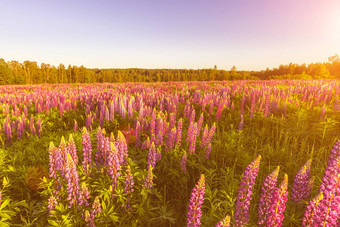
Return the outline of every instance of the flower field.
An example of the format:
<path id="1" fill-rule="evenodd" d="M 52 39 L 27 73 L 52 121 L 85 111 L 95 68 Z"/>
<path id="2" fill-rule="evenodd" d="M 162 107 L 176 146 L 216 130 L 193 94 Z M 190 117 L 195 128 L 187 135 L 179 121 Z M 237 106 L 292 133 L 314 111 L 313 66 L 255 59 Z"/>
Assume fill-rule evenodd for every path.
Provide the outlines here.
<path id="1" fill-rule="evenodd" d="M 340 82 L 336 80 L 271 80 L 267 81 L 229 81 L 142 83 L 0 86 L 0 226 L 260 226 L 340 226 Z"/>

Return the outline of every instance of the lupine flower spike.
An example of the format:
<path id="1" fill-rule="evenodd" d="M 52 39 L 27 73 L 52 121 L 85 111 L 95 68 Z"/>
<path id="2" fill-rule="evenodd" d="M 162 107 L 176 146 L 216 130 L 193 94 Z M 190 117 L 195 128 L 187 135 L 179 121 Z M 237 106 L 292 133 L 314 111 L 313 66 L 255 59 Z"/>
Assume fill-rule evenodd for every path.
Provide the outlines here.
<path id="1" fill-rule="evenodd" d="M 205 178 L 204 174 L 201 174 L 201 176 L 198 182 L 193 189 L 190 200 L 189 205 L 187 216 L 187 227 L 197 227 L 201 225 L 201 221 L 200 221 L 202 214 L 201 207 L 204 201 L 205 187 Z"/>
<path id="2" fill-rule="evenodd" d="M 259 168 L 261 157 L 262 156 L 258 156 L 253 162 L 248 165 L 241 180 L 240 186 L 237 197 L 235 212 L 234 216 L 235 220 L 235 226 L 244 226 L 248 223 L 249 219 L 249 213 L 252 191 L 252 189 L 255 183 L 255 180 L 257 176 Z"/>
<path id="3" fill-rule="evenodd" d="M 216 227 L 230 227 L 230 216 L 228 215 L 224 217 L 221 221 L 217 223 Z"/>

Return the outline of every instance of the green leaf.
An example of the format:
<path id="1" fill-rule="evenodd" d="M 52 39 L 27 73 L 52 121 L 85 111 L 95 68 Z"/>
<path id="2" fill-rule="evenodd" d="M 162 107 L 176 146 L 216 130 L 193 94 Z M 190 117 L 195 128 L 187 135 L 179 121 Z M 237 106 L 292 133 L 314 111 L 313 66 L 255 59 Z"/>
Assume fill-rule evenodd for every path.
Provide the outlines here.
<path id="1" fill-rule="evenodd" d="M 48 223 L 52 225 L 53 226 L 59 226 L 59 224 L 53 220 L 48 220 Z"/>

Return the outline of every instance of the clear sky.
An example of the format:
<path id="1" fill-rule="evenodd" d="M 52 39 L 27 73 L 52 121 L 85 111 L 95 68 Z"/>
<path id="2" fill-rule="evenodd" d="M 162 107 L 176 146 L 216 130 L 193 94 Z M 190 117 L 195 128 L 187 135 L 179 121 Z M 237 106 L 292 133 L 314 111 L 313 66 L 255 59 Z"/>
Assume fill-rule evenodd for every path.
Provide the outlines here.
<path id="1" fill-rule="evenodd" d="M 220 69 L 229 69 L 234 65 L 241 70 L 259 70 L 292 62 L 299 63 L 324 62 L 330 56 L 340 52 L 340 0 L 174 0 L 122 0 L 118 1 L 88 0 L 75 1 L 69 0 L 0 0 L 0 58 L 19 61 L 30 60 L 57 65 L 61 63 L 95 68 L 212 68 L 215 64 Z"/>

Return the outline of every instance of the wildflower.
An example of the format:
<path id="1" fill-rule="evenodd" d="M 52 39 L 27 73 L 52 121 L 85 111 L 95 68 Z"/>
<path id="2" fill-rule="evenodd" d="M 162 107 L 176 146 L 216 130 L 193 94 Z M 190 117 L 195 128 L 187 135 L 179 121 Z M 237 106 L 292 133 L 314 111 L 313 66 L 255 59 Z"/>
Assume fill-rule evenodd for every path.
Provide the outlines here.
<path id="1" fill-rule="evenodd" d="M 140 140 L 141 126 L 139 121 L 137 121 L 135 133 L 135 146 L 138 147 L 140 146 Z"/>
<path id="2" fill-rule="evenodd" d="M 315 198 L 311 200 L 306 208 L 303 219 L 302 220 L 302 227 L 308 227 L 319 226 L 320 223 L 316 222 L 315 215 L 317 215 L 320 211 L 320 202 L 323 198 L 323 192 L 321 191 Z"/>
<path id="3" fill-rule="evenodd" d="M 38 137 L 41 137 L 42 135 L 41 120 L 40 116 L 39 115 L 37 122 L 37 133 Z"/>
<path id="4" fill-rule="evenodd" d="M 56 205 L 58 204 L 56 198 L 52 195 L 51 195 L 48 200 L 48 209 L 49 211 L 54 210 Z M 1 201 L 0 203 L 1 205 Z"/>
<path id="5" fill-rule="evenodd" d="M 191 133 L 192 134 L 188 136 L 190 136 L 189 147 L 189 153 L 195 153 L 196 140 L 197 134 L 197 123 L 194 123 Z"/>
<path id="6" fill-rule="evenodd" d="M 309 195 L 311 191 L 310 178 L 310 170 L 311 160 L 308 160 L 307 162 L 300 170 L 296 175 L 295 180 L 294 178 L 294 183 L 292 187 L 292 193 L 291 197 L 292 201 L 296 202 L 300 202 L 302 200 L 306 199 Z"/>
<path id="7" fill-rule="evenodd" d="M 146 177 L 144 182 L 144 186 L 149 189 L 151 189 L 153 185 L 153 172 L 152 174 L 153 167 L 150 165 L 148 168 L 147 176 Z"/>
<path id="8" fill-rule="evenodd" d="M 201 225 L 200 219 L 201 219 L 202 214 L 201 207 L 204 201 L 205 185 L 205 179 L 204 174 L 201 174 L 200 178 L 198 182 L 193 189 L 190 200 L 188 209 L 187 218 L 187 226 L 193 227 L 197 227 Z"/>
<path id="9" fill-rule="evenodd" d="M 235 226 L 243 226 L 247 224 L 249 220 L 249 213 L 252 191 L 252 189 L 255 183 L 256 178 L 258 173 L 261 156 L 258 156 L 255 160 L 248 165 L 241 180 L 240 186 L 237 197 L 235 212 L 234 216 L 235 220 Z"/>
<path id="10" fill-rule="evenodd" d="M 282 222 L 284 218 L 283 213 L 286 207 L 285 204 L 287 200 L 288 194 L 288 189 L 287 191 L 288 183 L 288 176 L 289 175 L 285 174 L 284 179 L 280 185 L 278 189 L 277 188 L 273 195 L 269 212 L 266 226 L 277 227 L 278 227 L 282 226 Z"/>
<path id="11" fill-rule="evenodd" d="M 205 157 L 208 161 L 210 156 L 211 150 L 211 143 L 209 143 L 206 149 L 205 153 Z"/>
<path id="12" fill-rule="evenodd" d="M 218 227 L 230 227 L 230 217 L 231 216 L 227 215 L 215 226 Z"/>
<path id="13" fill-rule="evenodd" d="M 92 165 L 92 148 L 91 139 L 89 134 L 85 126 L 83 129 L 82 135 L 83 153 L 83 163 L 82 161 L 83 166 L 83 170 L 84 172 L 89 173 L 88 172 Z"/>
<path id="14" fill-rule="evenodd" d="M 127 145 L 126 140 L 122 132 L 120 131 L 118 131 L 117 140 L 117 144 L 118 152 L 120 163 L 121 165 L 125 165 L 127 160 L 128 154 L 128 149 Z"/>
<path id="15" fill-rule="evenodd" d="M 108 173 L 113 180 L 112 187 L 114 190 L 117 185 L 119 176 L 120 176 L 121 163 L 120 162 L 117 149 L 115 145 L 111 142 L 110 144 L 110 148 L 108 156 Z"/>
<path id="16" fill-rule="evenodd" d="M 68 147 L 67 148 L 69 153 L 71 154 L 72 158 L 77 166 L 78 163 L 78 160 L 76 146 L 74 140 L 72 136 L 72 134 L 70 134 L 68 143 Z"/>
<path id="17" fill-rule="evenodd" d="M 85 182 L 82 182 L 81 187 L 81 189 L 79 201 L 80 201 L 79 204 L 79 205 L 83 205 L 87 206 L 89 205 L 88 200 L 90 198 L 88 189 Z"/>
<path id="18" fill-rule="evenodd" d="M 175 144 L 177 145 L 181 145 L 182 135 L 182 126 L 183 122 L 182 118 L 178 121 L 177 126 L 176 139 Z"/>
<path id="19" fill-rule="evenodd" d="M 69 201 L 69 206 L 71 209 L 72 205 L 76 204 L 80 194 L 79 181 L 78 173 L 76 167 L 75 163 L 72 158 L 70 154 L 68 152 L 67 157 L 66 168 L 66 172 L 65 177 L 67 181 L 67 188 L 68 196 L 67 200 Z"/>
<path id="20" fill-rule="evenodd" d="M 259 202 L 258 213 L 258 225 L 261 226 L 266 226 L 267 221 L 268 217 L 268 213 L 270 208 L 273 195 L 276 189 L 277 179 L 280 167 L 278 166 L 265 180 L 261 189 L 261 194 Z"/>

